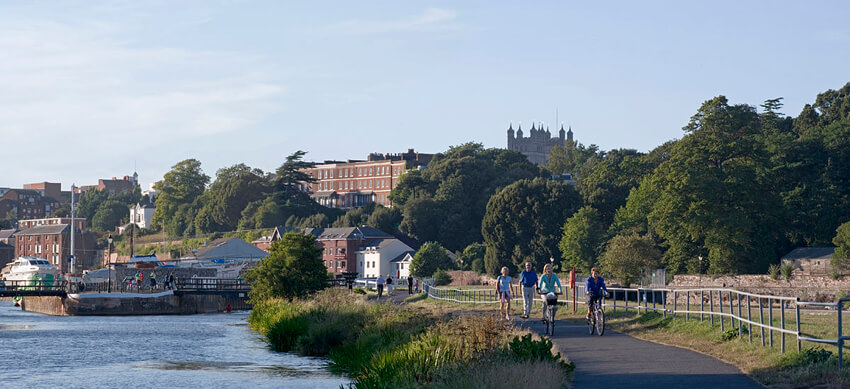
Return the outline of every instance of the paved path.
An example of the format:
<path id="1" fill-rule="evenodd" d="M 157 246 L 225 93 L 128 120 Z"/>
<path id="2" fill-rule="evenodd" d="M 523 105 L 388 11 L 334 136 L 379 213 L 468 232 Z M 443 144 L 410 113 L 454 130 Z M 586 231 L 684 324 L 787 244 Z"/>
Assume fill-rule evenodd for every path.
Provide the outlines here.
<path id="1" fill-rule="evenodd" d="M 602 337 L 588 335 L 586 326 L 559 320 L 556 325 L 553 341 L 576 365 L 574 384 L 576 388 L 698 388 L 763 388 L 756 381 L 743 373 L 736 367 L 709 356 L 685 349 L 642 340 L 608 329 Z M 544 332 L 541 320 L 515 320 L 516 325 L 525 324 L 539 333 Z"/>

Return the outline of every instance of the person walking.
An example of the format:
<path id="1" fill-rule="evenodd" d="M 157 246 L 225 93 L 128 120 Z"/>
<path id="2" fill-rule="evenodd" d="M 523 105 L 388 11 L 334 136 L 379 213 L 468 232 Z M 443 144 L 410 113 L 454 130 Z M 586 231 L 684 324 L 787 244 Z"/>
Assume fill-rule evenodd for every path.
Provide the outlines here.
<path id="1" fill-rule="evenodd" d="M 510 316 L 511 286 L 512 277 L 508 276 L 509 271 L 507 267 L 502 267 L 501 274 L 497 279 L 497 291 L 500 301 L 500 314 L 503 314 L 506 320 L 510 320 Z"/>
<path id="2" fill-rule="evenodd" d="M 139 271 L 139 280 L 137 284 L 138 290 L 141 291 L 144 285 L 144 273 L 141 271 Z"/>
<path id="3" fill-rule="evenodd" d="M 408 276 L 407 282 L 408 284 L 408 292 L 409 294 L 413 294 L 414 281 L 412 276 Z"/>
<path id="4" fill-rule="evenodd" d="M 390 273 L 387 277 L 386 280 L 387 288 L 387 292 L 388 296 L 391 295 L 391 294 L 393 290 L 393 280 Z"/>
<path id="5" fill-rule="evenodd" d="M 156 275 L 154 271 L 152 271 L 150 277 L 150 290 L 153 291 L 156 287 L 157 286 Z"/>
<path id="6" fill-rule="evenodd" d="M 385 282 L 385 279 L 380 275 L 379 274 L 376 280 L 376 286 L 378 294 L 378 302 L 382 296 Z"/>
<path id="7" fill-rule="evenodd" d="M 535 296 L 535 287 L 537 286 L 538 278 L 537 274 L 532 268 L 532 264 L 528 261 L 525 265 L 525 270 L 522 271 L 520 277 L 520 284 L 522 285 L 523 305 L 523 314 L 521 318 L 528 319 L 532 308 L 533 300 Z"/>

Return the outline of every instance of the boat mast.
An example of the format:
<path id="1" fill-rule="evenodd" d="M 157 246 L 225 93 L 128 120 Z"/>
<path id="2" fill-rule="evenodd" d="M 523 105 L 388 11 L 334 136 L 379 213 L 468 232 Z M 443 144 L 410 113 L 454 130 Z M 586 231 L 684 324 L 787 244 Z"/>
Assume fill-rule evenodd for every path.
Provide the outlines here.
<path id="1" fill-rule="evenodd" d="M 75 200 L 74 198 L 75 186 L 76 185 L 72 184 L 71 189 L 71 211 L 70 246 L 70 273 L 73 274 L 75 273 L 75 266 L 76 264 L 74 252 L 75 254 Z"/>

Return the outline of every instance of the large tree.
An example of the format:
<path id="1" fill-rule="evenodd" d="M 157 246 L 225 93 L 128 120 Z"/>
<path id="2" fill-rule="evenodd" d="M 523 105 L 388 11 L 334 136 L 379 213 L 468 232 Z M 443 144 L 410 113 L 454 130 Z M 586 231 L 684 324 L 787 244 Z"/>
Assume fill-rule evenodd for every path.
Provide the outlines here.
<path id="1" fill-rule="evenodd" d="M 660 265 L 661 254 L 654 241 L 651 237 L 632 234 L 630 235 L 617 235 L 609 241 L 602 256 L 600 263 L 602 271 L 610 274 L 625 287 L 639 279 L 642 270 L 655 268 Z"/>
<path id="2" fill-rule="evenodd" d="M 559 245 L 564 263 L 569 267 L 575 267 L 582 272 L 588 272 L 596 263 L 603 245 L 605 231 L 601 222 L 599 214 L 593 207 L 585 206 L 580 209 L 573 215 L 567 219 L 563 226 L 561 239 Z"/>
<path id="3" fill-rule="evenodd" d="M 455 268 L 455 265 L 451 259 L 443 246 L 435 242 L 426 242 L 415 254 L 411 262 L 410 270 L 412 275 L 419 277 L 430 277 L 438 270 L 451 270 Z"/>
<path id="4" fill-rule="evenodd" d="M 489 251 L 485 254 L 485 264 L 488 272 L 492 272 L 501 265 L 512 264 L 512 272 L 517 269 L 526 261 L 532 262 L 539 269 L 552 258 L 556 261 L 556 268 L 560 265 L 561 254 L 558 245 L 561 236 L 560 232 L 565 220 L 581 207 L 582 201 L 580 196 L 571 185 L 558 181 L 537 178 L 532 180 L 524 179 L 509 185 L 491 197 L 487 205 L 486 214 L 482 223 L 482 234 Z"/>
<path id="5" fill-rule="evenodd" d="M 250 298 L 255 301 L 278 297 L 290 299 L 308 295 L 325 287 L 327 279 L 327 271 L 321 259 L 321 249 L 316 246 L 315 236 L 290 232 L 283 235 L 281 239 L 273 243 L 270 248 L 268 257 L 262 260 L 260 265 L 247 273 L 246 278 L 251 284 Z"/>
<path id="6" fill-rule="evenodd" d="M 725 97 L 721 96 L 705 102 L 684 129 L 687 135 L 673 146 L 669 159 L 660 165 L 650 180 L 657 189 L 657 197 L 647 218 L 651 228 L 658 233 L 668 247 L 664 257 L 673 272 L 686 270 L 698 271 L 701 267 L 696 258 L 707 251 L 710 272 L 717 273 L 761 271 L 777 256 L 777 243 L 783 233 L 779 221 L 781 201 L 773 189 L 766 152 L 759 139 L 761 128 L 758 115 L 752 107 L 744 105 L 729 105 Z"/>
<path id="7" fill-rule="evenodd" d="M 195 202 L 203 193 L 210 178 L 202 172 L 200 160 L 188 159 L 174 165 L 170 171 L 165 174 L 162 180 L 154 184 L 154 189 L 159 191 L 156 202 L 156 209 L 153 216 L 152 225 L 157 226 L 164 225 L 169 235 L 182 235 L 193 222 L 199 205 Z"/>
<path id="8" fill-rule="evenodd" d="M 108 231 L 112 230 L 117 226 L 125 219 L 129 217 L 129 209 L 127 205 L 115 200 L 105 200 L 99 207 L 91 219 L 91 226 L 93 230 L 100 231 Z"/>
<path id="9" fill-rule="evenodd" d="M 195 222 L 196 227 L 200 232 L 231 231 L 236 229 L 243 211 L 249 203 L 263 199 L 271 189 L 264 177 L 263 171 L 259 169 L 253 169 L 244 164 L 238 164 L 230 167 L 219 169 L 216 175 L 216 179 L 202 197 L 203 206 L 199 212 Z"/>

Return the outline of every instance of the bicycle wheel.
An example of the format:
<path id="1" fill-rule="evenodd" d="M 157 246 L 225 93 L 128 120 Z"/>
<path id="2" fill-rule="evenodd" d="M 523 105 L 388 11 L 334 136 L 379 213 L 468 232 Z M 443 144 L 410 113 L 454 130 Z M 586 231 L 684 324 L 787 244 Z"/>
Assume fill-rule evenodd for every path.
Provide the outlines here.
<path id="1" fill-rule="evenodd" d="M 587 322 L 588 327 L 588 331 L 590 335 L 593 335 L 595 331 L 595 324 L 594 320 L 595 314 L 594 316 L 593 314 L 588 317 Z"/>
<path id="2" fill-rule="evenodd" d="M 604 316 L 604 312 L 601 308 L 597 308 L 596 313 L 596 329 L 597 335 L 602 336 L 603 336 L 605 328 L 604 329 L 605 320 Z"/>
<path id="3" fill-rule="evenodd" d="M 554 334 L 555 314 L 554 308 L 550 306 L 549 311 L 549 317 L 548 324 L 549 330 L 548 332 L 550 337 L 555 335 Z"/>

